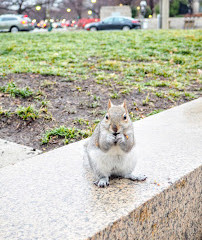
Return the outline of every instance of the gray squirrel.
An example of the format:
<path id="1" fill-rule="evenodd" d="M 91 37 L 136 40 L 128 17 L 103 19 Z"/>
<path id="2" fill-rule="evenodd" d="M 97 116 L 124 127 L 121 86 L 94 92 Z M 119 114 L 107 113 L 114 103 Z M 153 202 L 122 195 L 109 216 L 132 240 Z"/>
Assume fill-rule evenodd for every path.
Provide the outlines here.
<path id="1" fill-rule="evenodd" d="M 130 118 L 125 101 L 120 105 L 113 105 L 109 99 L 108 106 L 108 110 L 104 118 L 97 126 L 94 131 L 92 135 L 84 145 L 85 149 L 85 157 L 87 158 L 96 178 L 95 184 L 99 187 L 105 187 L 109 185 L 109 180 L 110 176 L 122 177 L 138 181 L 143 181 L 147 178 L 145 176 L 141 176 L 137 177 L 133 173 L 136 164 L 135 147 L 135 142 L 133 124 Z"/>

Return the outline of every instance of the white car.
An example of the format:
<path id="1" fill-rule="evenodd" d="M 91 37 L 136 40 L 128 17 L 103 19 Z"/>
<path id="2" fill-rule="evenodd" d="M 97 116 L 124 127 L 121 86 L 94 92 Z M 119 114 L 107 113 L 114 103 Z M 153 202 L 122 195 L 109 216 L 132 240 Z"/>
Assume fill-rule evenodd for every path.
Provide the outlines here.
<path id="1" fill-rule="evenodd" d="M 20 31 L 29 31 L 34 29 L 34 27 L 30 18 L 29 19 L 27 15 L 19 15 L 11 14 L 8 14 L 4 15 L 0 15 L 0 31 L 5 32 L 12 32 L 12 33 Z"/>

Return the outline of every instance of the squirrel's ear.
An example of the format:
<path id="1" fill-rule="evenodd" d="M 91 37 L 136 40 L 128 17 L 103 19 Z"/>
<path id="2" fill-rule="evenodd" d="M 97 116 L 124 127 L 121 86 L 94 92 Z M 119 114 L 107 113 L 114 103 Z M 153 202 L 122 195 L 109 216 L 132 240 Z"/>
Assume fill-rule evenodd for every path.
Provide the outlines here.
<path id="1" fill-rule="evenodd" d="M 109 98 L 108 104 L 108 108 L 109 110 L 112 106 L 111 100 Z"/>
<path id="2" fill-rule="evenodd" d="M 126 102 L 126 101 L 125 99 L 122 105 L 125 109 L 126 113 L 128 112 Z"/>

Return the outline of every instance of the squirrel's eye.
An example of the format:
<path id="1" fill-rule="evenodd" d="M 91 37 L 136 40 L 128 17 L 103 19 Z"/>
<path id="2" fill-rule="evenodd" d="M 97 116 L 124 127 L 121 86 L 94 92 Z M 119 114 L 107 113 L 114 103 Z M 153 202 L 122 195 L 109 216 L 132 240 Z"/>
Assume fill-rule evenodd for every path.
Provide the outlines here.
<path id="1" fill-rule="evenodd" d="M 127 118 L 126 114 L 124 114 L 123 119 L 126 120 L 127 120 Z"/>
<path id="2" fill-rule="evenodd" d="M 109 118 L 108 113 L 105 118 L 108 120 Z"/>

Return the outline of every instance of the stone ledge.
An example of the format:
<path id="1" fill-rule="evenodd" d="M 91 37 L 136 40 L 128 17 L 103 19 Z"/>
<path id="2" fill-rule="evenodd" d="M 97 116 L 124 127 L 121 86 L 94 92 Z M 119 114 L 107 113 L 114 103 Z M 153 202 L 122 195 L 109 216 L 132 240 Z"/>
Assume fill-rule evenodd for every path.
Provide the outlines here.
<path id="1" fill-rule="evenodd" d="M 149 240 L 160 239 L 165 240 L 170 239 L 174 240 L 179 239 L 196 240 L 200 240 L 202 236 L 201 211 L 202 207 L 201 198 L 201 183 L 202 167 L 200 167 L 195 170 L 175 183 L 164 191 L 135 209 L 126 216 L 123 217 L 117 221 L 112 225 L 107 227 L 96 235 L 88 239 L 116 239 L 120 240 L 124 239 L 143 240 Z"/>
<path id="2" fill-rule="evenodd" d="M 0 192 L 0 239 L 41 239 L 45 240 L 58 239 L 139 239 L 143 240 L 152 239 L 200 239 L 201 233 L 201 223 L 199 219 L 201 212 L 201 181 L 202 145 L 202 98 L 190 102 L 134 123 L 135 132 L 139 154 L 139 161 L 135 172 L 147 174 L 148 178 L 146 182 L 142 183 L 133 182 L 126 179 L 114 179 L 108 188 L 100 189 L 92 184 L 93 178 L 87 166 L 83 164 L 82 158 L 83 154 L 83 141 L 63 147 L 1 169 L 0 174 L 1 187 Z"/>
<path id="3" fill-rule="evenodd" d="M 19 161 L 21 161 L 37 155 L 41 153 L 41 151 L 34 149 L 33 148 L 18 144 L 2 139 L 0 139 L 0 168 L 4 167 L 8 165 L 12 165 Z"/>

